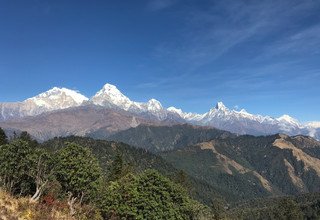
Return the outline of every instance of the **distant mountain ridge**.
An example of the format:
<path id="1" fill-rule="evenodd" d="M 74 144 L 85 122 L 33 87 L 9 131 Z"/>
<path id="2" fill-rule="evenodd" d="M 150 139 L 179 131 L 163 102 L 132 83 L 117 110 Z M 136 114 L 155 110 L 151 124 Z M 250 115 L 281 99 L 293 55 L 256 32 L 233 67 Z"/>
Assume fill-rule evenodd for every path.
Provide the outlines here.
<path id="1" fill-rule="evenodd" d="M 139 124 L 152 125 L 169 125 L 173 123 L 169 121 L 161 121 L 153 120 L 121 110 L 93 105 L 86 105 L 48 112 L 43 113 L 39 115 L 19 118 L 2 122 L 0 122 L 0 126 L 6 130 L 26 131 L 39 140 L 44 141 L 56 137 L 62 137 L 72 135 L 85 136 L 94 132 L 101 132 L 96 138 L 102 139 L 116 132 L 138 126 Z"/>
<path id="2" fill-rule="evenodd" d="M 155 124 L 161 124 L 169 121 L 176 124 L 185 123 L 202 126 L 209 126 L 239 134 L 265 135 L 279 133 L 284 133 L 290 135 L 296 135 L 300 134 L 307 135 L 320 139 L 320 123 L 318 122 L 303 124 L 288 115 L 284 115 L 278 118 L 251 114 L 243 109 L 239 111 L 227 108 L 222 102 L 218 102 L 215 107 L 203 114 L 191 113 L 187 113 L 180 109 L 174 107 L 164 108 L 158 100 L 152 99 L 146 102 L 137 102 L 130 99 L 118 90 L 116 86 L 107 83 L 93 97 L 88 98 L 76 91 L 64 88 L 55 87 L 45 92 L 21 102 L 5 103 L 0 103 L 0 125 L 9 121 L 19 121 L 23 118 L 29 116 L 37 117 L 44 113 L 48 113 L 56 111 L 63 112 L 62 110 L 82 108 L 85 106 L 95 106 L 116 111 L 125 112 L 133 117 L 139 117 Z M 142 123 L 132 119 L 131 127 L 135 127 Z"/>
<path id="3" fill-rule="evenodd" d="M 151 152 L 161 152 L 176 149 L 183 147 L 192 145 L 201 142 L 207 141 L 218 138 L 231 138 L 237 136 L 229 132 L 213 128 L 205 127 L 201 126 L 195 126 L 187 124 L 180 124 L 182 125 L 162 126 L 154 126 L 142 125 L 122 131 L 116 133 L 108 137 L 108 140 L 119 141 L 123 142 L 136 147 L 146 149 Z M 88 136 L 91 136 L 95 137 L 92 134 Z"/>

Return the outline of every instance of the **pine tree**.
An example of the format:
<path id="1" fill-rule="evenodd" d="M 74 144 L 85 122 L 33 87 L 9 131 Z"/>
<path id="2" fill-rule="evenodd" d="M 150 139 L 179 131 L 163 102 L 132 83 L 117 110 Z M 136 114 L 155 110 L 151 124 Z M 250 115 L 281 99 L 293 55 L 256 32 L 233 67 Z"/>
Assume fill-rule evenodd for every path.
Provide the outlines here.
<path id="1" fill-rule="evenodd" d="M 0 127 L 0 146 L 8 143 L 8 140 L 6 135 L 3 129 Z"/>
<path id="2" fill-rule="evenodd" d="M 111 181 L 115 181 L 119 179 L 123 176 L 124 166 L 122 154 L 119 152 L 118 152 L 115 157 L 115 158 L 112 163 L 110 168 L 110 172 L 108 176 L 108 180 Z"/>

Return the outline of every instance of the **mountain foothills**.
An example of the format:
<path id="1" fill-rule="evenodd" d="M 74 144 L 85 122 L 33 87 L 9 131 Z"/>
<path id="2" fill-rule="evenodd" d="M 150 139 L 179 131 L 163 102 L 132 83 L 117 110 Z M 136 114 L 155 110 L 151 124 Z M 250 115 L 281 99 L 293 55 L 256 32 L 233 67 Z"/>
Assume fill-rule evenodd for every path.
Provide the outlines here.
<path id="1" fill-rule="evenodd" d="M 221 102 L 204 114 L 188 113 L 174 107 L 164 108 L 159 101 L 152 99 L 147 102 L 136 102 L 131 100 L 123 94 L 113 85 L 105 83 L 104 87 L 89 99 L 78 92 L 69 89 L 57 87 L 21 102 L 9 103 L 0 103 L 0 126 L 9 131 L 15 130 L 17 131 L 26 130 L 33 136 L 40 140 L 46 140 L 55 136 L 80 135 L 92 135 L 99 138 L 107 137 L 119 131 L 136 127 L 141 124 L 154 125 L 170 125 L 187 123 L 193 125 L 213 127 L 239 134 L 266 135 L 270 134 L 283 133 L 290 135 L 308 135 L 318 139 L 320 138 L 320 126 L 319 122 L 314 122 L 303 124 L 288 115 L 284 115 L 278 118 L 273 118 L 269 116 L 254 115 L 249 113 L 244 110 L 238 111 L 229 109 Z"/>
<path id="2" fill-rule="evenodd" d="M 236 192 L 244 198 L 249 196 L 250 194 L 254 197 L 259 197 L 267 194 L 272 195 L 297 195 L 303 193 L 316 192 L 320 192 L 320 143 L 309 137 L 303 136 L 298 136 L 290 137 L 286 135 L 278 135 L 254 137 L 254 136 L 243 135 L 235 138 L 216 139 L 200 143 L 181 149 L 161 153 L 162 157 L 179 169 L 185 170 L 188 174 L 205 181 L 212 185 L 219 186 L 223 185 L 231 191 Z"/>
<path id="3" fill-rule="evenodd" d="M 178 171 L 160 157 L 121 143 L 95 140 L 88 138 L 73 137 L 65 138 L 56 138 L 41 144 L 31 138 L 29 134 L 25 132 L 9 140 L 0 128 L 0 219 L 64 219 L 68 220 L 83 219 L 93 220 L 116 219 L 201 219 L 205 216 L 210 219 L 211 212 L 208 207 L 191 198 L 192 194 L 187 192 L 180 184 Z M 210 197 L 216 197 L 215 191 L 210 191 L 210 187 L 191 177 L 183 175 L 184 179 L 193 185 L 193 189 L 201 195 L 206 194 Z M 202 199 L 198 195 L 193 194 L 195 198 Z"/>
<path id="4" fill-rule="evenodd" d="M 54 138 L 39 144 L 25 132 L 8 139 L 0 128 L 0 219 L 6 219 L 158 219 L 308 219 L 318 219 L 320 215 L 320 197 L 318 193 L 320 189 L 320 142 L 310 137 L 300 135 L 291 137 L 283 134 L 256 137 L 248 135 L 237 136 L 230 133 L 210 128 L 207 129 L 189 125 L 176 125 L 174 126 L 157 126 L 140 126 L 126 131 L 138 140 L 141 136 L 146 138 L 139 142 L 130 137 L 130 142 L 143 144 L 139 147 L 133 147 L 123 143 L 75 136 Z M 157 146 L 155 153 L 148 152 L 152 146 Z M 178 138 L 191 135 L 189 139 L 182 141 Z M 147 139 L 151 141 L 151 147 L 144 144 Z M 156 136 L 164 130 L 169 130 L 162 136 Z M 169 149 L 163 148 L 166 144 L 170 145 Z"/>
<path id="5" fill-rule="evenodd" d="M 206 183 L 214 188 L 233 196 L 237 200 L 269 196 L 292 195 L 298 195 L 304 193 L 320 192 L 320 142 L 308 136 L 299 135 L 290 137 L 284 134 L 280 134 L 265 136 L 260 136 L 244 135 L 238 136 L 231 133 L 215 129 L 202 127 L 198 127 L 184 124 L 186 125 L 162 126 L 140 126 L 126 130 L 110 136 L 109 139 L 120 141 L 156 153 L 179 170 L 183 170 L 189 175 Z"/>

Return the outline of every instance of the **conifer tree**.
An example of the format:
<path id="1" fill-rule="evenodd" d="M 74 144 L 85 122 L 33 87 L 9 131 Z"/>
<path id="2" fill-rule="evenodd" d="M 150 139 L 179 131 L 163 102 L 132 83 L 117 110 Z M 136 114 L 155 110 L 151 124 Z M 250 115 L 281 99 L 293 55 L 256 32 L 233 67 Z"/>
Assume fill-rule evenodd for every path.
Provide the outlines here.
<path id="1" fill-rule="evenodd" d="M 8 143 L 7 137 L 3 129 L 0 127 L 0 146 Z"/>
<path id="2" fill-rule="evenodd" d="M 110 172 L 108 178 L 109 181 L 115 181 L 121 178 L 122 176 L 124 166 L 122 154 L 119 152 L 118 152 L 115 157 L 115 158 L 112 163 L 110 168 Z"/>

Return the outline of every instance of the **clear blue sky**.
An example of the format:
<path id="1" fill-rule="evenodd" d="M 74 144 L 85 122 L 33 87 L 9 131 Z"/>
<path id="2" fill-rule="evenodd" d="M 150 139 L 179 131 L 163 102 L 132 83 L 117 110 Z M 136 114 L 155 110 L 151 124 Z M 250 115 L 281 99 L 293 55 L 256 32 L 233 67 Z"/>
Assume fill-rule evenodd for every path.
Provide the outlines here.
<path id="1" fill-rule="evenodd" d="M 320 120 L 320 0 L 283 0 L 279 1 L 267 0 L 218 0 L 214 1 L 196 0 L 85 0 L 0 0 L 0 101 L 19 101 L 47 90 L 54 86 L 65 87 L 78 90 L 89 98 L 107 82 L 115 85 L 129 97 L 137 101 L 145 101 L 151 98 L 157 98 L 166 107 L 173 105 L 187 111 L 202 113 L 214 106 L 216 102 L 221 100 L 229 107 L 245 108 L 248 112 L 278 116 L 287 113 L 303 121 Z"/>

